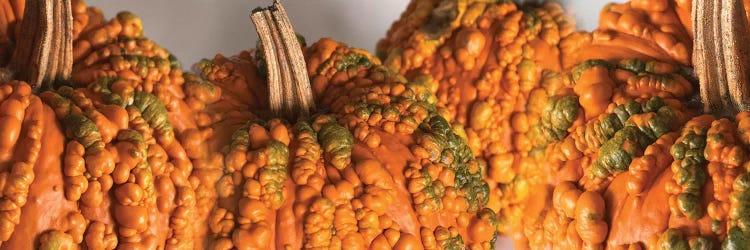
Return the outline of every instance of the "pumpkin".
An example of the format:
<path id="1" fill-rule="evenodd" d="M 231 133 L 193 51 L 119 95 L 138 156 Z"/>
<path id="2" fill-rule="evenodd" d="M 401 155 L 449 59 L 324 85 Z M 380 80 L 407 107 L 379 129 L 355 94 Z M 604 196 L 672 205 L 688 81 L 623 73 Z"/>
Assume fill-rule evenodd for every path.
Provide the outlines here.
<path id="1" fill-rule="evenodd" d="M 747 246 L 744 209 L 746 173 L 746 136 L 747 117 L 746 100 L 744 40 L 748 31 L 744 1 L 724 1 L 694 5 L 687 1 L 637 1 L 609 5 L 602 10 L 599 28 L 592 32 L 558 32 L 562 26 L 539 14 L 540 9 L 556 7 L 525 7 L 525 13 L 517 12 L 528 20 L 550 20 L 539 27 L 554 31 L 545 33 L 523 19 L 497 18 L 499 6 L 516 6 L 509 3 L 434 1 L 413 1 L 379 44 L 378 50 L 386 65 L 411 77 L 430 77 L 437 82 L 438 103 L 455 122 L 465 124 L 470 145 L 479 158 L 487 162 L 488 182 L 491 186 L 489 208 L 498 209 L 499 220 L 509 226 L 499 228 L 512 236 L 516 247 L 535 249 L 656 249 L 710 249 L 722 246 L 731 249 Z M 540 34 L 559 34 L 560 40 L 547 39 L 534 44 L 534 36 L 524 32 L 524 27 Z M 492 142 L 504 147 L 493 149 Z M 517 37 L 514 44 L 507 39 Z"/>
<path id="2" fill-rule="evenodd" d="M 244 51 L 233 57 L 218 55 L 213 59 L 200 62 L 196 67 L 203 78 L 222 91 L 221 99 L 206 106 L 205 113 L 216 114 L 212 128 L 216 132 L 208 143 L 210 148 L 221 148 L 224 167 L 206 175 L 216 184 L 216 205 L 208 219 L 210 248 L 215 249 L 444 249 L 455 248 L 492 249 L 495 238 L 497 222 L 495 213 L 486 207 L 489 186 L 482 180 L 483 173 L 463 139 L 436 110 L 430 81 L 410 81 L 382 66 L 379 60 L 366 52 L 329 39 L 323 39 L 309 46 L 291 31 L 282 7 L 276 4 L 269 9 L 259 9 L 252 15 L 262 42 L 255 51 Z"/>
<path id="3" fill-rule="evenodd" d="M 526 135 L 533 127 L 531 122 L 540 119 L 543 102 L 536 112 L 531 111 L 535 96 L 541 94 L 539 83 L 545 76 L 546 72 L 556 72 L 562 69 L 561 61 L 552 58 L 559 58 L 561 53 L 559 47 L 562 39 L 571 35 L 574 30 L 574 21 L 565 14 L 559 5 L 551 3 L 538 7 L 524 9 L 509 1 L 468 1 L 464 2 L 448 1 L 412 1 L 400 20 L 396 21 L 386 37 L 378 45 L 378 53 L 387 67 L 404 74 L 410 79 L 425 78 L 437 85 L 436 95 L 441 112 L 454 124 L 464 127 L 470 147 L 488 173 L 486 179 L 490 186 L 490 200 L 488 206 L 497 212 L 501 224 L 500 231 L 507 233 L 520 222 L 520 218 L 526 213 L 522 205 L 537 184 L 547 183 L 543 172 L 530 166 L 532 159 L 528 156 L 534 144 Z M 561 105 L 569 107 L 563 112 L 573 117 L 567 122 L 576 122 L 577 107 L 563 104 L 570 101 L 562 101 Z"/>
<path id="4" fill-rule="evenodd" d="M 199 130 L 202 119 L 186 102 L 194 102 L 196 95 L 212 99 L 211 93 L 197 93 L 186 84 L 179 64 L 171 54 L 143 36 L 142 22 L 129 12 L 119 13 L 116 18 L 106 22 L 98 9 L 86 7 L 82 1 L 29 1 L 13 10 L 24 13 L 20 26 L 23 31 L 16 37 L 11 59 L 5 58 L 10 72 L 2 85 L 3 153 L 0 181 L 2 211 L 0 245 L 1 249 L 77 249 L 79 245 L 91 249 L 115 249 L 196 248 L 203 243 L 199 228 L 189 222 L 196 217 L 207 218 L 209 208 L 198 207 L 197 202 L 209 193 L 199 188 L 197 177 L 193 176 L 193 160 L 198 167 L 207 167 L 199 142 L 211 135 L 211 130 Z M 7 32 L 13 23 L 4 23 Z M 5 33 L 7 37 L 13 38 L 12 33 Z"/>

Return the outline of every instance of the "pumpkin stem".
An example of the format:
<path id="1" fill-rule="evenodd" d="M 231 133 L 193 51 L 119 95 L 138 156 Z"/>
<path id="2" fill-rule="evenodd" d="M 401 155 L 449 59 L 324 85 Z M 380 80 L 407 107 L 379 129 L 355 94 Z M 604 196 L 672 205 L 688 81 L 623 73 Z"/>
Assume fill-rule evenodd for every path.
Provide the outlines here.
<path id="1" fill-rule="evenodd" d="M 285 117 L 289 119 L 302 116 L 309 116 L 311 110 L 315 108 L 312 91 L 302 50 L 287 14 L 280 2 L 274 1 L 273 5 L 266 8 L 253 10 L 251 17 L 261 42 L 268 69 L 268 80 L 270 108 L 274 115 Z"/>
<path id="2" fill-rule="evenodd" d="M 27 0 L 21 24 L 21 32 L 18 38 L 17 43 L 8 67 L 14 79 L 26 81 L 37 91 L 43 88 L 52 88 L 55 81 L 69 79 L 72 71 L 73 57 L 73 19 L 71 5 L 71 0 Z"/>
<path id="3" fill-rule="evenodd" d="M 692 22 L 695 29 L 693 58 L 695 70 L 699 77 L 700 83 L 700 92 L 704 107 L 704 112 L 710 113 L 720 116 L 733 116 L 739 112 L 750 110 L 750 89 L 747 83 L 750 76 L 746 66 L 750 61 L 750 32 L 742 0 L 693 0 L 692 9 Z"/>

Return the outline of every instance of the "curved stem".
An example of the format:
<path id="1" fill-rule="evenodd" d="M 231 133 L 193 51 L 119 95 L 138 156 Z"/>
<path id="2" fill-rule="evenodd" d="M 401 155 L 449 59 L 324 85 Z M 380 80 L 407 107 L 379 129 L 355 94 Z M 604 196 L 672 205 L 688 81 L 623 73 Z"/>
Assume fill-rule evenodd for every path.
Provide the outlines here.
<path id="1" fill-rule="evenodd" d="M 695 30 L 693 58 L 695 70 L 699 77 L 701 97 L 704 105 L 704 112 L 711 113 L 720 116 L 733 116 L 740 111 L 747 111 L 750 107 L 750 89 L 747 83 L 750 77 L 746 64 L 750 62 L 750 31 L 742 0 L 694 0 L 692 6 L 692 19 Z"/>
<path id="2" fill-rule="evenodd" d="M 251 17 L 260 38 L 268 69 L 268 83 L 270 108 L 275 115 L 293 119 L 299 116 L 309 116 L 310 110 L 315 108 L 312 90 L 308 76 L 306 66 L 301 48 L 285 10 L 277 0 L 273 5 L 267 8 L 254 10 Z"/>
<path id="3" fill-rule="evenodd" d="M 73 20 L 70 0 L 27 0 L 21 25 L 21 33 L 18 39 L 16 47 L 8 67 L 13 74 L 14 79 L 27 81 L 36 91 L 43 88 L 52 88 L 55 81 L 69 79 L 72 71 L 73 55 L 72 51 L 73 35 Z"/>

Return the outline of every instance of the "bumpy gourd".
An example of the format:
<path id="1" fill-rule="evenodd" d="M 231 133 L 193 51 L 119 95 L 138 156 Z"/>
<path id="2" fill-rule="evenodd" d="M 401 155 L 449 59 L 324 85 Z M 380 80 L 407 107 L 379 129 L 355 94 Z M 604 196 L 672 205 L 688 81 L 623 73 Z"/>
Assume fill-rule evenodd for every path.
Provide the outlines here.
<path id="1" fill-rule="evenodd" d="M 141 20 L 125 11 L 107 23 L 97 8 L 89 8 L 81 1 L 72 1 L 74 50 L 73 79 L 60 87 L 35 94 L 29 85 L 15 80 L 2 84 L 4 121 L 3 132 L 5 136 L 3 165 L 10 166 L 1 170 L 2 210 L 0 249 L 71 249 L 81 246 L 91 249 L 112 249 L 116 248 L 145 249 L 164 248 L 171 249 L 202 248 L 205 227 L 194 224 L 193 220 L 207 217 L 210 206 L 200 207 L 198 201 L 216 192 L 201 186 L 195 168 L 220 168 L 220 164 L 211 164 L 200 141 L 211 136 L 211 130 L 197 127 L 209 121 L 197 112 L 207 103 L 217 100 L 219 92 L 194 86 L 203 82 L 186 84 L 179 64 L 171 54 L 143 36 Z"/>
<path id="2" fill-rule="evenodd" d="M 244 52 L 229 58 L 220 55 L 210 61 L 206 59 L 197 65 L 202 76 L 229 94 L 207 107 L 207 112 L 220 113 L 227 107 L 242 107 L 217 118 L 214 125 L 232 133 L 221 132 L 214 135 L 219 145 L 230 145 L 224 149 L 224 171 L 217 172 L 217 205 L 209 218 L 211 248 L 220 249 L 238 248 L 347 249 L 440 249 L 469 246 L 474 249 L 492 249 L 498 224 L 494 211 L 485 208 L 489 196 L 487 184 L 482 181 L 483 172 L 462 139 L 436 111 L 429 81 L 409 82 L 399 75 L 384 68 L 376 58 L 365 52 L 328 39 L 323 39 L 303 49 L 317 107 L 327 111 L 295 121 L 268 118 L 267 98 L 264 94 L 266 71 L 256 65 L 264 65 L 265 57 L 255 57 L 253 52 Z"/>
<path id="3" fill-rule="evenodd" d="M 555 93 L 557 87 L 551 85 L 547 93 L 539 87 L 539 82 L 548 76 L 544 70 L 558 71 L 562 68 L 560 61 L 550 59 L 560 57 L 559 43 L 574 31 L 574 24 L 571 18 L 565 16 L 560 5 L 548 4 L 538 8 L 521 9 L 510 1 L 489 2 L 485 1 L 412 1 L 400 20 L 393 25 L 386 38 L 378 44 L 378 52 L 387 67 L 405 74 L 410 79 L 426 79 L 434 83 L 440 112 L 454 124 L 463 124 L 470 148 L 487 169 L 491 191 L 489 207 L 498 212 L 501 223 L 501 231 L 508 232 L 513 225 L 517 225 L 524 211 L 522 204 L 536 185 L 544 182 L 542 178 L 534 177 L 538 171 L 530 166 L 529 152 L 548 137 L 562 136 L 570 123 L 580 123 L 578 105 L 570 105 L 577 97 L 563 93 Z M 563 101 L 559 107 L 551 103 L 548 109 L 563 109 L 555 116 L 540 117 L 546 103 L 533 101 L 541 93 Z M 531 126 L 532 122 L 541 119 L 547 124 L 542 127 Z M 540 113 L 528 111 L 536 108 Z"/>
<path id="4" fill-rule="evenodd" d="M 743 182 L 746 146 L 742 141 L 747 114 L 743 112 L 732 119 L 720 119 L 711 115 L 702 115 L 695 109 L 698 80 L 692 71 L 693 31 L 690 1 L 632 1 L 621 4 L 609 4 L 602 10 L 599 26 L 594 32 L 573 31 L 571 22 L 553 5 L 547 4 L 540 7 L 520 6 L 504 1 L 412 1 L 378 45 L 378 54 L 389 68 L 402 72 L 410 79 L 429 79 L 437 84 L 438 109 L 455 123 L 463 124 L 471 147 L 481 162 L 486 162 L 488 182 L 491 188 L 489 207 L 498 210 L 498 219 L 505 224 L 498 229 L 514 238 L 516 248 L 544 249 L 613 248 L 700 248 L 735 247 L 747 242 L 747 234 L 730 218 L 743 218 L 740 201 L 745 189 Z"/>

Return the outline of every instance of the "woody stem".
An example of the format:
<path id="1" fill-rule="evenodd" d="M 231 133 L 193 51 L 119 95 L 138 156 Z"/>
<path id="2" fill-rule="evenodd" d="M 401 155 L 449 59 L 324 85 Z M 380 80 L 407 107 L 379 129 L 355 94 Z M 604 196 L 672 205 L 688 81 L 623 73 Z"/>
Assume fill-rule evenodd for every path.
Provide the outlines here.
<path id="1" fill-rule="evenodd" d="M 23 80 L 27 82 L 36 90 L 52 88 L 55 81 L 69 79 L 72 71 L 73 55 L 72 50 L 73 44 L 73 20 L 70 0 L 27 0 L 21 24 L 21 32 L 8 67 L 12 73 L 14 79 Z"/>
<path id="2" fill-rule="evenodd" d="M 750 61 L 750 31 L 742 0 L 694 0 L 692 7 L 692 19 L 695 30 L 693 58 L 695 70 L 699 77 L 701 98 L 704 105 L 704 112 L 712 113 L 719 116 L 734 116 L 737 112 L 750 110 L 750 88 L 747 84 L 750 76 L 747 68 Z"/>
<path id="3" fill-rule="evenodd" d="M 268 83 L 270 108 L 274 115 L 285 117 L 289 119 L 304 116 L 309 116 L 311 110 L 315 109 L 312 91 L 301 47 L 285 10 L 277 0 L 273 5 L 266 8 L 257 9 L 252 12 L 251 17 L 261 42 L 268 69 Z"/>

